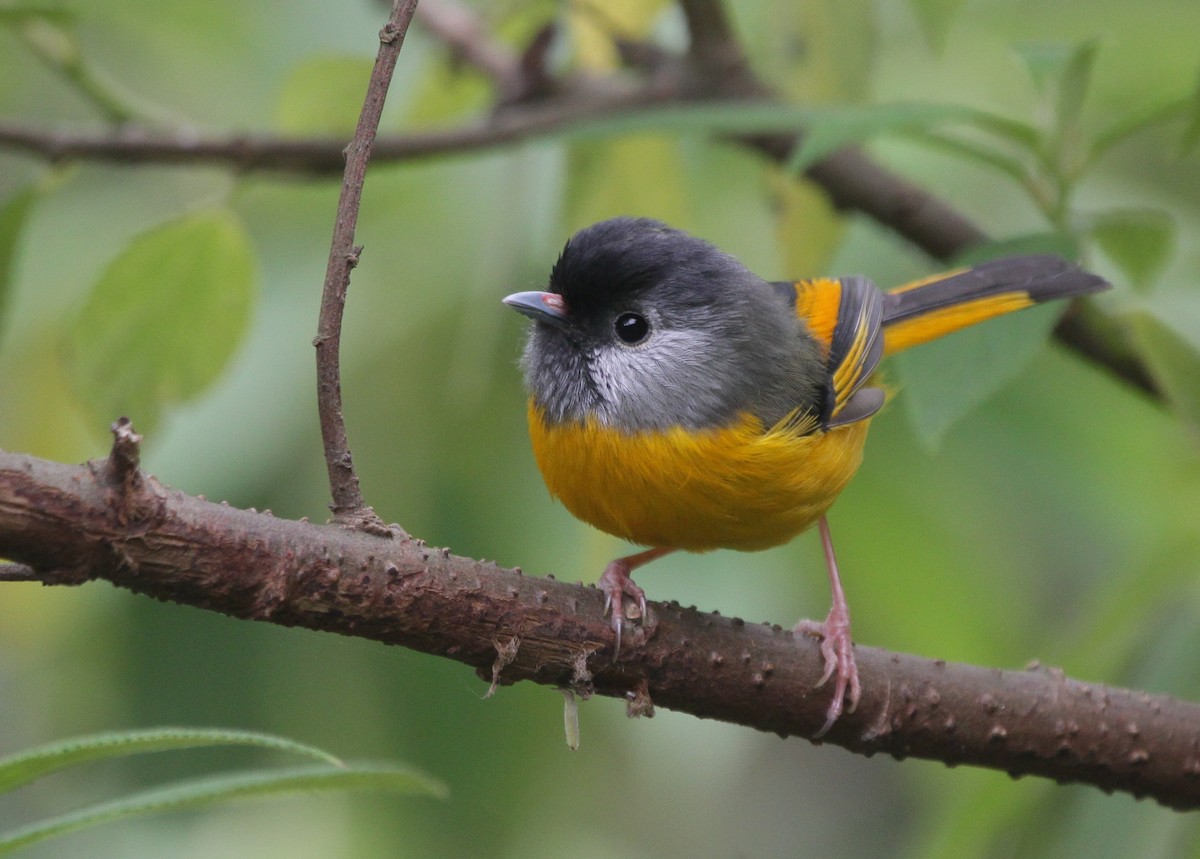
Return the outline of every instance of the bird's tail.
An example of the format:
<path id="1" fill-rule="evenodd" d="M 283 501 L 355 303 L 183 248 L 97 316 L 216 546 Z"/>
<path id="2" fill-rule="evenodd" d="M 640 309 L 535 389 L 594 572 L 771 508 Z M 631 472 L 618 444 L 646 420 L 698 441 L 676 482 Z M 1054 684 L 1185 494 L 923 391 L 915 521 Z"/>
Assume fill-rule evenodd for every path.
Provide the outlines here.
<path id="1" fill-rule="evenodd" d="M 883 307 L 884 353 L 889 354 L 924 343 L 965 327 L 1017 310 L 1050 300 L 1098 292 L 1110 286 L 1105 280 L 1054 256 L 1037 255 L 1002 259 L 943 274 L 899 287 L 885 295 Z"/>

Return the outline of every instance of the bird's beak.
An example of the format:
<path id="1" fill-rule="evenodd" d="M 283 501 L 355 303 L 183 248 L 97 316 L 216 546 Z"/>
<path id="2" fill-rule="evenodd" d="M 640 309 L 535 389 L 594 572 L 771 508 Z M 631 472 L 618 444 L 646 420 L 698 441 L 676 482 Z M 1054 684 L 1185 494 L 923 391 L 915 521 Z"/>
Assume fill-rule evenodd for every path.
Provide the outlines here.
<path id="1" fill-rule="evenodd" d="M 536 321 L 542 321 L 557 325 L 562 325 L 568 320 L 568 311 L 562 296 L 555 293 L 534 291 L 511 294 L 503 299 L 503 303 L 520 313 Z"/>

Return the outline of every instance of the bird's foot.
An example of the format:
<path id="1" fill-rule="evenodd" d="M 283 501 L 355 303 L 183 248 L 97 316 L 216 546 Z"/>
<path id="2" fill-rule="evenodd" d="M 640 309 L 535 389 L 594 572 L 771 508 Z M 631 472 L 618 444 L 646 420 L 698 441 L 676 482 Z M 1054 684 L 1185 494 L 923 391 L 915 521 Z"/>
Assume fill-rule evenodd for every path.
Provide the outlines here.
<path id="1" fill-rule="evenodd" d="M 819 738 L 829 730 L 843 712 L 852 712 L 858 704 L 861 694 L 861 686 L 853 651 L 849 614 L 844 602 L 835 602 L 823 624 L 808 620 L 801 620 L 794 629 L 795 635 L 807 635 L 821 639 L 820 645 L 825 664 L 824 673 L 815 686 L 819 687 L 836 675 L 833 699 L 829 706 L 825 723 L 813 738 Z M 847 692 L 849 696 L 849 707 L 845 707 Z"/>
<path id="2" fill-rule="evenodd" d="M 598 583 L 605 596 L 605 615 L 611 614 L 611 626 L 615 633 L 614 662 L 620 651 L 623 625 L 626 619 L 625 598 L 629 597 L 636 602 L 636 615 L 632 619 L 644 619 L 647 614 L 647 605 L 644 591 L 630 578 L 634 565 L 630 563 L 630 558 L 619 558 L 608 564 Z"/>

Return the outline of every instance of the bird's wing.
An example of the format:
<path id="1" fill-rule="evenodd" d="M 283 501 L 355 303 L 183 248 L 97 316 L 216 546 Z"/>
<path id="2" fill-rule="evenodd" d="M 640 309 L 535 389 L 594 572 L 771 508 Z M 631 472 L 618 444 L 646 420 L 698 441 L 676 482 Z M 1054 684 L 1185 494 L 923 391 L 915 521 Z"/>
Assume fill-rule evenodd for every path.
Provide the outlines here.
<path id="1" fill-rule="evenodd" d="M 884 398 L 883 390 L 864 386 L 883 356 L 884 343 L 882 331 L 884 294 L 869 280 L 859 275 L 837 279 L 823 278 L 779 284 L 792 290 L 796 312 L 825 352 L 828 375 L 828 386 L 819 418 L 821 427 L 830 428 L 865 419 L 882 407 Z"/>

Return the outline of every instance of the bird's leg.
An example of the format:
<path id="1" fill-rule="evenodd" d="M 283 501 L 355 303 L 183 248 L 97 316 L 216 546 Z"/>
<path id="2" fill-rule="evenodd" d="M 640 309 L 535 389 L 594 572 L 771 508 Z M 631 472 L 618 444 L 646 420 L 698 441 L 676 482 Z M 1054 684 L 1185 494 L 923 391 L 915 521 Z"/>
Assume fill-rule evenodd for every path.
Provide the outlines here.
<path id="1" fill-rule="evenodd" d="M 647 613 L 646 599 L 643 589 L 633 582 L 630 574 L 636 569 L 675 550 L 665 547 L 657 547 L 617 559 L 608 564 L 598 583 L 605 596 L 605 614 L 611 613 L 611 625 L 615 633 L 614 662 L 619 654 L 623 626 L 625 618 L 624 607 L 624 598 L 628 596 L 636 600 L 639 611 L 638 617 L 644 619 Z"/>
<path id="2" fill-rule="evenodd" d="M 826 517 L 822 516 L 819 521 L 819 530 L 826 560 L 832 596 L 832 605 L 824 623 L 819 623 L 809 620 L 801 620 L 795 627 L 795 633 L 813 636 L 821 639 L 821 649 L 825 665 L 824 672 L 817 686 L 824 684 L 836 673 L 834 696 L 828 709 L 826 721 L 814 738 L 822 737 L 840 716 L 843 710 L 846 694 L 849 690 L 849 711 L 853 711 L 857 705 L 861 694 L 861 687 L 852 647 L 848 606 L 841 583 L 831 537 Z"/>

